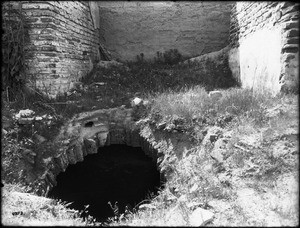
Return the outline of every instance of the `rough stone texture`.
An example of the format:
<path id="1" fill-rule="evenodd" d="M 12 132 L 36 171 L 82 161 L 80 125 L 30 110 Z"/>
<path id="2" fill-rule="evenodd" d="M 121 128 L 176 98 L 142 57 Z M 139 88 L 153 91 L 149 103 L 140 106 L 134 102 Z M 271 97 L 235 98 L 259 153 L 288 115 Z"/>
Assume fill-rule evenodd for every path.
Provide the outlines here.
<path id="1" fill-rule="evenodd" d="M 170 169 L 168 164 L 172 163 L 174 161 L 170 158 L 175 154 L 176 159 L 180 160 L 186 152 L 195 146 L 195 142 L 191 138 L 191 137 L 183 133 L 172 133 L 168 132 L 160 131 L 153 127 L 146 125 L 140 129 L 140 134 L 154 150 L 156 154 L 157 159 L 157 163 L 161 174 L 161 179 L 168 180 L 172 174 L 172 170 Z"/>
<path id="2" fill-rule="evenodd" d="M 147 156 L 151 157 L 155 163 L 158 157 L 156 150 L 144 139 L 140 135 L 137 127 L 131 117 L 132 109 L 126 109 L 122 107 L 120 108 L 115 108 L 82 113 L 76 115 L 62 127 L 60 133 L 55 139 L 57 143 L 63 143 L 56 155 L 47 160 L 47 165 L 44 165 L 44 171 L 39 174 L 34 174 L 34 180 L 39 180 L 41 184 L 40 188 L 42 192 L 46 192 L 54 186 L 57 185 L 55 179 L 58 174 L 65 171 L 69 164 L 75 164 L 83 161 L 85 156 L 97 153 L 99 147 L 108 146 L 112 144 L 125 144 L 134 147 L 141 147 Z"/>
<path id="3" fill-rule="evenodd" d="M 176 206 L 171 209 L 171 210 L 166 213 L 165 218 L 165 224 L 163 225 L 170 226 L 184 226 L 182 225 L 186 224 L 187 216 L 185 212 L 184 211 L 183 207 L 180 205 L 176 205 Z"/>
<path id="4" fill-rule="evenodd" d="M 214 214 L 211 212 L 207 210 L 203 209 L 199 207 L 195 210 L 193 212 L 190 216 L 189 221 L 191 226 L 197 226 L 195 227 L 203 226 L 207 223 L 213 220 Z"/>
<path id="5" fill-rule="evenodd" d="M 284 68 L 282 69 L 281 80 L 280 78 L 281 90 L 284 91 L 288 91 L 292 90 L 294 91 L 298 91 L 299 81 L 299 52 L 296 52 L 298 53 L 288 55 L 284 55 L 282 58 L 284 62 Z"/>
<path id="6" fill-rule="evenodd" d="M 219 99 L 223 96 L 221 91 L 216 90 L 214 91 L 210 91 L 209 93 L 209 97 L 214 101 L 220 100 Z"/>
<path id="7" fill-rule="evenodd" d="M 250 87 L 258 90 L 262 90 L 266 89 L 275 94 L 283 90 L 294 90 L 298 87 L 299 67 L 298 59 L 299 53 L 299 3 L 287 2 L 237 2 L 232 9 L 230 31 L 230 43 L 232 48 L 229 54 L 229 59 L 230 67 L 235 77 L 239 79 L 243 87 Z"/>
<path id="8" fill-rule="evenodd" d="M 167 180 L 172 171 L 164 168 L 168 166 L 170 155 L 175 155 L 178 159 L 182 158 L 183 154 L 193 147 L 193 143 L 188 135 L 181 133 L 174 133 L 158 131 L 147 127 L 142 127 L 135 122 L 132 116 L 133 109 L 127 109 L 122 107 L 116 108 L 99 110 L 77 114 L 62 127 L 55 141 L 59 149 L 52 155 L 46 158 L 44 164 L 40 164 L 41 167 L 40 172 L 30 175 L 31 180 L 38 183 L 38 194 L 44 194 L 56 185 L 56 177 L 60 172 L 64 172 L 69 165 L 84 161 L 84 157 L 90 154 L 98 153 L 98 148 L 104 146 L 108 146 L 112 144 L 123 144 L 134 147 L 141 147 L 144 153 L 157 163 L 157 168 L 161 175 L 161 180 Z"/>
<path id="9" fill-rule="evenodd" d="M 228 45 L 230 20 L 230 11 L 232 2 L 127 2 L 109 2 L 99 1 L 100 13 L 100 22 L 101 26 L 100 31 L 102 41 L 111 53 L 113 57 L 122 60 L 136 60 L 136 56 L 143 52 L 146 59 L 153 59 L 158 51 L 162 52 L 171 49 L 176 49 L 185 56 L 190 57 L 219 50 Z"/>
<path id="10" fill-rule="evenodd" d="M 26 22 L 30 38 L 30 42 L 26 48 L 26 58 L 30 67 L 29 72 L 34 82 L 29 85 L 39 88 L 50 96 L 55 96 L 58 92 L 63 92 L 73 87 L 74 83 L 81 77 L 91 70 L 92 62 L 100 58 L 99 47 L 99 29 L 97 29 L 98 23 L 94 23 L 91 15 L 99 10 L 97 6 L 88 2 L 78 1 L 45 1 L 41 2 L 27 1 L 16 2 L 21 6 L 24 13 L 28 18 Z"/>
<path id="11" fill-rule="evenodd" d="M 205 146 L 212 144 L 218 140 L 218 138 L 221 138 L 224 130 L 222 128 L 215 126 L 214 126 L 210 128 L 209 127 L 206 134 L 203 140 L 202 144 Z"/>

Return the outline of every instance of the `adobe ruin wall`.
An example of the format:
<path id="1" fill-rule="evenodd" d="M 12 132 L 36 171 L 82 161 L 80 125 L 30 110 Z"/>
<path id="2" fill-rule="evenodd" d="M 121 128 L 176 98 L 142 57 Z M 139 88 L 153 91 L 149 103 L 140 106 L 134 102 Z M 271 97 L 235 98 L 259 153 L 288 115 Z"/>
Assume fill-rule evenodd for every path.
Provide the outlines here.
<path id="1" fill-rule="evenodd" d="M 15 3 L 20 4 L 28 19 L 30 42 L 26 49 L 26 57 L 30 67 L 29 73 L 32 78 L 31 85 L 40 89 L 50 96 L 55 96 L 72 88 L 80 78 L 88 73 L 92 68 L 95 62 L 112 58 L 124 61 L 136 59 L 136 55 L 143 53 L 146 59 L 153 59 L 158 51 L 162 52 L 171 49 L 176 49 L 186 57 L 193 57 L 221 50 L 230 45 L 229 64 L 233 74 L 241 83 L 243 87 L 252 87 L 259 90 L 268 89 L 275 93 L 293 88 L 298 87 L 299 69 L 299 3 L 285 2 L 159 2 L 146 2 L 62 1 L 21 1 Z"/>
<path id="2" fill-rule="evenodd" d="M 4 4 L 14 4 L 15 8 L 21 7 L 24 14 L 27 18 L 26 22 L 29 35 L 29 42 L 26 46 L 26 59 L 29 66 L 28 76 L 31 80 L 30 86 L 40 89 L 49 96 L 55 96 L 59 93 L 64 92 L 73 87 L 75 82 L 81 77 L 89 72 L 93 66 L 92 62 L 100 58 L 99 49 L 100 42 L 99 35 L 99 30 L 93 20 L 91 13 L 91 7 L 89 2 L 79 1 L 21 1 L 17 2 L 8 2 Z"/>
<path id="3" fill-rule="evenodd" d="M 110 52 L 114 58 L 122 61 L 131 60 L 135 61 L 138 54 L 143 53 L 145 59 L 153 59 L 156 55 L 156 51 L 163 52 L 172 49 L 177 49 L 184 57 L 192 57 L 219 50 L 228 45 L 229 39 L 230 13 L 232 2 L 211 2 L 207 1 L 185 2 L 174 2 L 170 1 L 162 2 L 134 2 L 118 1 L 106 2 L 98 2 L 100 11 L 100 32 L 106 47 Z"/>
<path id="4" fill-rule="evenodd" d="M 233 7 L 231 16 L 230 35 L 231 50 L 229 54 L 230 58 L 229 62 L 233 73 L 241 83 L 243 87 L 249 87 L 258 90 L 268 90 L 275 94 L 281 91 L 297 90 L 299 83 L 299 3 L 287 2 L 237 2 Z"/>

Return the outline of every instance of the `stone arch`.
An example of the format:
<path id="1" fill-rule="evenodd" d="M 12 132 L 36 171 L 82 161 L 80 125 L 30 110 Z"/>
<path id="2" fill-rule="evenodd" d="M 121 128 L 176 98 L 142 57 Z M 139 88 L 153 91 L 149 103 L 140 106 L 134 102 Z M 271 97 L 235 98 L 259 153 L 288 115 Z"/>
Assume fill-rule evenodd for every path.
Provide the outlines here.
<path id="1" fill-rule="evenodd" d="M 40 185 L 42 192 L 46 192 L 46 195 L 57 183 L 56 178 L 58 174 L 65 171 L 68 166 L 84 161 L 84 157 L 88 155 L 97 153 L 99 148 L 102 147 L 117 144 L 123 144 L 132 147 L 140 147 L 145 154 L 155 162 L 156 162 L 158 171 L 160 171 L 157 163 L 158 155 L 158 151 L 153 148 L 139 133 L 139 131 L 131 117 L 132 111 L 131 109 L 117 108 L 112 109 L 100 110 L 81 114 L 75 117 L 63 126 L 57 140 L 58 143 L 62 143 L 63 145 L 58 154 L 51 158 L 52 163 L 43 175 L 39 178 L 43 184 Z"/>

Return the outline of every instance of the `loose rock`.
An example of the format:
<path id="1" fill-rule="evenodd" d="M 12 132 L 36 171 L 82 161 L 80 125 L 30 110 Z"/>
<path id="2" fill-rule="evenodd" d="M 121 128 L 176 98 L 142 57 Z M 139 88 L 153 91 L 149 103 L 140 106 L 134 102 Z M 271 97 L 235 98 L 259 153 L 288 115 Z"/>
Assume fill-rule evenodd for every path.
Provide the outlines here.
<path id="1" fill-rule="evenodd" d="M 191 215 L 189 219 L 190 225 L 193 226 L 203 226 L 209 222 L 213 220 L 213 218 L 214 214 L 211 212 L 207 210 L 201 208 L 197 208 Z"/>
<path id="2" fill-rule="evenodd" d="M 20 110 L 19 113 L 18 112 L 15 116 L 16 119 L 19 119 L 21 117 L 28 117 L 33 116 L 35 112 L 33 110 L 27 109 L 25 110 Z"/>
<path id="3" fill-rule="evenodd" d="M 139 206 L 139 209 L 152 209 L 153 210 L 157 208 L 153 205 L 149 204 L 143 204 Z"/>
<path id="4" fill-rule="evenodd" d="M 25 125 L 27 124 L 28 125 L 33 123 L 34 119 L 33 117 L 29 118 L 19 118 L 18 120 L 18 124 Z"/>
<path id="5" fill-rule="evenodd" d="M 2 129 L 2 134 L 5 135 L 8 133 L 5 129 Z"/>
<path id="6" fill-rule="evenodd" d="M 222 96 L 222 93 L 219 91 L 210 91 L 209 93 L 209 97 L 214 101 L 215 101 L 219 100 Z"/>
<path id="7" fill-rule="evenodd" d="M 43 137 L 43 136 L 36 134 L 33 136 L 35 141 L 39 144 L 44 142 L 45 140 L 46 142 L 46 138 Z"/>
<path id="8" fill-rule="evenodd" d="M 133 107 L 141 105 L 143 101 L 141 98 L 135 97 L 137 98 L 134 98 L 131 102 L 131 106 Z"/>
<path id="9" fill-rule="evenodd" d="M 114 60 L 108 61 L 102 61 L 104 60 L 100 61 L 97 65 L 100 67 L 107 68 L 109 68 L 113 66 L 123 66 L 123 64 Z"/>

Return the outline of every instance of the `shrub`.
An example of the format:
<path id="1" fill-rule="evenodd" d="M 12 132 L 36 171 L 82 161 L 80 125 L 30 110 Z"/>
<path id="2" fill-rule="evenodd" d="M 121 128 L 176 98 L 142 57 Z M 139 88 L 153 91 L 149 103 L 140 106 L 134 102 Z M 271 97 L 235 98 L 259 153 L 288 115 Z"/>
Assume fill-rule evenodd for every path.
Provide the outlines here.
<path id="1" fill-rule="evenodd" d="M 24 86 L 25 85 L 26 77 L 25 71 L 26 67 L 25 60 L 25 48 L 26 44 L 29 40 L 29 37 L 26 22 L 27 18 L 26 17 L 22 10 L 21 4 L 17 3 L 18 9 L 13 3 L 7 2 L 2 5 L 2 26 L 4 33 L 2 36 L 2 56 L 3 54 L 2 63 L 2 91 L 7 91 L 7 96 L 9 100 L 14 100 Z"/>
<path id="2" fill-rule="evenodd" d="M 170 90 L 154 97 L 149 98 L 154 101 L 151 108 L 150 115 L 154 117 L 158 114 L 162 118 L 170 118 L 175 117 L 182 118 L 186 120 L 192 120 L 193 116 L 205 109 L 210 105 L 208 101 L 209 99 L 208 95 L 203 87 L 198 86 L 189 89 L 185 88 L 178 92 L 175 92 Z"/>
<path id="3" fill-rule="evenodd" d="M 11 132 L 6 135 L 2 134 L 1 141 L 2 141 L 1 154 L 2 166 L 1 179 L 6 183 L 13 183 L 17 182 L 21 183 L 24 176 L 22 164 L 23 153 L 25 149 L 23 142 L 19 142 L 16 136 L 17 136 L 17 129 L 12 129 Z"/>
<path id="4" fill-rule="evenodd" d="M 157 63 L 161 64 L 174 65 L 178 63 L 183 60 L 183 57 L 181 53 L 176 49 L 171 49 L 167 51 L 166 51 L 163 53 L 157 51 L 157 55 L 158 56 L 154 57 L 154 62 Z"/>

